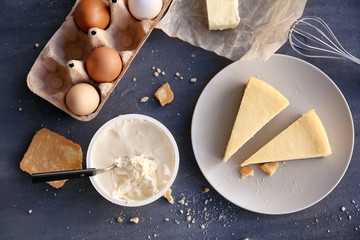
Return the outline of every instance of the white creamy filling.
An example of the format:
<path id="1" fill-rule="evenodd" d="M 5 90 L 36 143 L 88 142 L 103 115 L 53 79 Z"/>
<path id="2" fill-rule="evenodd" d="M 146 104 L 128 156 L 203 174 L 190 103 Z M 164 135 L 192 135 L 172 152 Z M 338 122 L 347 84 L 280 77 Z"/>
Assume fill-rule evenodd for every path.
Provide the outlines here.
<path id="1" fill-rule="evenodd" d="M 114 181 L 114 186 L 115 190 L 113 191 L 112 196 L 126 201 L 133 200 L 140 200 L 145 199 L 157 194 L 161 190 L 158 182 L 157 175 L 158 163 L 143 156 L 136 156 L 132 157 L 124 158 L 119 158 L 115 160 L 117 167 L 111 173 L 113 177 Z"/>
<path id="2" fill-rule="evenodd" d="M 125 120 L 111 124 L 100 133 L 93 145 L 91 161 L 92 161 L 92 167 L 99 168 L 110 166 L 117 160 L 118 168 L 107 173 L 99 174 L 94 177 L 99 184 L 107 193 L 115 198 L 129 202 L 134 201 L 143 200 L 155 195 L 161 191 L 169 181 L 174 167 L 174 152 L 170 140 L 162 130 L 154 124 L 145 120 L 137 119 L 125 119 Z M 120 162 L 120 158 L 126 156 L 133 156 L 128 158 L 123 158 Z"/>

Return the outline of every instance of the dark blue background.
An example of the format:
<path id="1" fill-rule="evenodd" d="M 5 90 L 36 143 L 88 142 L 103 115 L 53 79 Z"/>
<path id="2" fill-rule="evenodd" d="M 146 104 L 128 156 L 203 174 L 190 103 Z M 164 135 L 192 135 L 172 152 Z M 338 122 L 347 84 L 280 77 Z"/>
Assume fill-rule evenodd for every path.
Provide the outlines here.
<path id="1" fill-rule="evenodd" d="M 0 63 L 0 112 L 1 139 L 0 146 L 0 239 L 112 239 L 145 239 L 149 237 L 160 239 L 178 238 L 185 239 L 242 239 L 247 237 L 251 239 L 360 239 L 360 168 L 358 143 L 360 108 L 360 66 L 340 60 L 312 59 L 303 58 L 325 72 L 338 86 L 347 100 L 353 115 L 356 139 L 352 160 L 344 177 L 335 190 L 319 203 L 301 212 L 279 216 L 270 216 L 252 213 L 234 205 L 215 192 L 207 182 L 198 168 L 191 146 L 190 129 L 193 110 L 200 93 L 215 74 L 232 62 L 226 59 L 177 39 L 169 37 L 160 30 L 154 30 L 97 117 L 89 122 L 77 121 L 36 95 L 30 92 L 26 84 L 26 77 L 41 50 L 63 22 L 75 1 L 34 0 L 30 1 L 0 1 Z M 56 190 L 46 184 L 32 184 L 29 176 L 20 170 L 18 166 L 35 132 L 41 128 L 46 127 L 80 144 L 85 155 L 91 138 L 97 129 L 110 118 L 127 113 L 140 113 L 154 117 L 166 125 L 173 134 L 179 146 L 181 162 L 178 176 L 172 188 L 176 202 L 184 196 L 188 207 L 177 204 L 170 205 L 164 198 L 141 208 L 126 208 L 115 205 L 102 198 L 95 190 L 88 179 L 73 180 L 68 182 L 60 189 Z M 324 19 L 330 26 L 344 47 L 356 56 L 360 56 L 360 1 L 308 0 L 304 15 L 315 15 Z M 152 96 L 156 89 L 168 80 L 175 94 L 175 101 L 163 109 L 155 99 L 141 104 L 138 99 L 145 96 Z M 194 210 L 195 225 L 186 221 L 186 215 L 178 211 L 187 208 Z M 277 52 L 299 57 L 287 43 Z M 166 72 L 165 76 L 154 78 L 152 66 L 160 68 Z M 140 224 L 129 223 L 129 217 L 140 216 Z M 174 80 L 174 72 L 180 72 L 184 80 Z M 118 216 L 124 218 L 124 223 L 115 222 Z M 190 83 L 190 77 L 197 77 L 197 83 Z M 211 192 L 203 193 L 204 187 L 209 187 Z M 346 206 L 346 212 L 341 211 L 342 206 Z M 39 42 L 39 49 L 33 46 Z M 212 197 L 212 202 L 204 203 Z M 136 84 L 131 80 L 137 78 Z M 163 221 L 167 217 L 169 222 Z"/>

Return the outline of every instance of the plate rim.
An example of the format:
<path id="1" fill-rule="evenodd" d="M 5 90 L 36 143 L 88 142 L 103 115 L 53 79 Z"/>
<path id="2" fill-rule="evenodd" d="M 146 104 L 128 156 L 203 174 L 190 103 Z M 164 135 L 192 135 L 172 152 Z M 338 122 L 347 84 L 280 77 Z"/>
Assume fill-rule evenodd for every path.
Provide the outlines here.
<path id="1" fill-rule="evenodd" d="M 233 65 L 237 64 L 239 62 L 252 61 L 256 62 L 256 60 L 241 60 L 235 61 L 228 65 L 222 69 L 211 78 L 202 91 L 196 103 L 193 113 L 191 121 L 191 140 L 194 156 L 198 166 L 201 172 L 207 181 L 216 191 L 219 194 L 223 197 L 228 201 L 237 206 L 252 212 L 269 215 L 280 215 L 289 214 L 301 211 L 315 205 L 329 195 L 338 185 L 346 173 L 352 159 L 355 141 L 355 135 L 354 124 L 352 114 L 348 103 L 345 97 L 342 92 L 332 79 L 325 73 L 320 69 L 312 64 L 302 59 L 293 56 L 282 54 L 275 54 L 268 59 L 275 58 L 286 58 L 298 61 L 314 69 L 321 74 L 327 79 L 329 83 L 333 85 L 341 97 L 345 104 L 345 109 L 348 114 L 351 124 L 351 149 L 347 163 L 345 168 L 341 175 L 334 185 L 322 197 L 311 203 L 299 208 L 289 211 L 275 212 L 277 213 L 272 212 L 260 211 L 246 207 L 240 205 L 231 200 L 226 196 L 221 193 L 212 185 L 204 171 L 201 166 L 197 157 L 193 139 L 194 133 L 194 120 L 196 113 L 199 108 L 199 101 L 204 97 L 205 91 L 211 82 L 226 69 Z"/>

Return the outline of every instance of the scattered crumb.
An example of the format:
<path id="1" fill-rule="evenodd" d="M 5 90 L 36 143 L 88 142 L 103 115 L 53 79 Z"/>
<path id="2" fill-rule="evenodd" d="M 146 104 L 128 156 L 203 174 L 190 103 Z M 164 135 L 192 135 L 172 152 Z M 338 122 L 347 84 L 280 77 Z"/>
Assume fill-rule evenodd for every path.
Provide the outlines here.
<path id="1" fill-rule="evenodd" d="M 205 193 L 209 192 L 209 188 L 205 188 L 204 191 Z"/>
<path id="2" fill-rule="evenodd" d="M 254 169 L 250 166 L 243 166 L 245 167 L 241 167 L 239 171 L 241 175 L 242 176 L 239 178 L 244 179 L 247 178 L 245 177 L 252 176 L 250 177 L 254 176 Z"/>
<path id="3" fill-rule="evenodd" d="M 153 70 L 156 68 L 153 66 L 152 69 Z"/>
<path id="4" fill-rule="evenodd" d="M 154 72 L 154 76 L 157 77 L 159 76 L 159 73 L 158 72 Z"/>
<path id="5" fill-rule="evenodd" d="M 191 221 L 191 216 L 187 216 L 186 220 L 189 222 Z"/>
<path id="6" fill-rule="evenodd" d="M 341 211 L 343 211 L 343 212 L 347 209 L 344 207 L 345 206 L 341 207 Z"/>
<path id="7" fill-rule="evenodd" d="M 136 77 L 135 77 L 131 80 L 134 82 L 136 82 Z"/>
<path id="8" fill-rule="evenodd" d="M 121 222 L 120 223 L 124 220 L 120 217 L 117 217 L 117 222 Z"/>
<path id="9" fill-rule="evenodd" d="M 269 163 L 262 164 L 258 167 L 260 167 L 260 169 L 271 176 L 272 176 L 275 171 L 276 171 L 279 164 L 276 162 L 271 162 Z"/>
<path id="10" fill-rule="evenodd" d="M 355 200 L 350 201 L 353 203 L 355 203 Z"/>
<path id="11" fill-rule="evenodd" d="M 245 238 L 242 240 L 249 240 L 249 238 Z"/>
<path id="12" fill-rule="evenodd" d="M 352 217 L 351 216 L 350 214 L 348 217 L 348 218 L 350 221 Z"/>
<path id="13" fill-rule="evenodd" d="M 181 223 L 177 220 L 175 220 L 173 221 L 177 224 L 179 224 Z"/>
<path id="14" fill-rule="evenodd" d="M 169 218 L 167 218 L 163 219 L 167 222 L 169 222 Z"/>
<path id="15" fill-rule="evenodd" d="M 139 221 L 139 218 L 138 217 L 134 217 L 130 219 L 130 221 L 135 223 L 136 225 Z"/>
<path id="16" fill-rule="evenodd" d="M 178 211 L 181 213 L 182 215 L 184 212 L 182 209 Z"/>
<path id="17" fill-rule="evenodd" d="M 32 213 L 32 209 L 28 210 L 28 213 L 31 214 Z"/>
<path id="18" fill-rule="evenodd" d="M 155 93 L 155 96 L 159 101 L 162 107 L 163 106 L 167 104 L 172 102 L 174 98 L 174 94 L 171 89 L 169 84 L 167 83 L 166 83 L 159 88 L 157 90 Z"/>
<path id="19" fill-rule="evenodd" d="M 183 198 L 177 202 L 180 204 L 183 205 L 185 204 L 185 199 Z"/>
<path id="20" fill-rule="evenodd" d="M 205 225 L 203 223 L 201 226 L 201 229 L 205 229 Z"/>
<path id="21" fill-rule="evenodd" d="M 191 223 L 192 221 L 193 225 L 195 223 L 195 219 L 192 219 Z"/>
<path id="22" fill-rule="evenodd" d="M 163 72 L 162 70 L 161 75 L 163 75 L 164 77 L 165 73 L 164 70 Z"/>
<path id="23" fill-rule="evenodd" d="M 147 102 L 149 98 L 148 97 L 144 97 L 140 99 L 140 102 Z"/>
<path id="24" fill-rule="evenodd" d="M 21 106 L 20 108 L 19 106 L 18 111 L 22 111 L 23 110 Z"/>
<path id="25" fill-rule="evenodd" d="M 39 43 L 35 43 L 34 47 L 35 45 L 35 48 L 37 48 L 41 45 Z"/>
<path id="26" fill-rule="evenodd" d="M 330 233 L 330 230 L 328 228 L 327 232 Z"/>
<path id="27" fill-rule="evenodd" d="M 172 193 L 172 189 L 170 187 L 165 194 L 162 196 L 165 197 L 167 199 L 170 204 L 174 204 L 174 199 L 171 194 Z"/>
<path id="28" fill-rule="evenodd" d="M 156 71 L 157 73 L 161 73 L 161 69 L 159 68 L 157 68 Z"/>
<path id="29" fill-rule="evenodd" d="M 174 74 L 178 77 L 181 75 L 179 74 L 181 73 L 177 72 Z"/>
<path id="30" fill-rule="evenodd" d="M 181 77 L 180 75 L 180 79 L 183 79 L 182 75 Z"/>
<path id="31" fill-rule="evenodd" d="M 197 80 L 197 78 L 192 78 L 191 77 L 190 82 L 195 83 Z"/>

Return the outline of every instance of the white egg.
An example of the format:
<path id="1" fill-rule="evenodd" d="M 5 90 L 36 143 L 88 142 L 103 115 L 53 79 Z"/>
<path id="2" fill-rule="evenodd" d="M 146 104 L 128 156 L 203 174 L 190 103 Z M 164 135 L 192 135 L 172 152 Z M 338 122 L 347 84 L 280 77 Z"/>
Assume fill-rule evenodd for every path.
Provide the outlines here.
<path id="1" fill-rule="evenodd" d="M 128 0 L 128 6 L 130 11 L 133 16 L 139 20 L 152 19 L 156 17 L 160 12 L 162 8 L 162 4 L 163 4 L 162 0 Z"/>
<path id="2" fill-rule="evenodd" d="M 87 83 L 80 83 L 75 85 L 69 90 L 69 91 L 66 96 L 66 104 L 70 111 L 75 114 L 78 115 L 82 116 L 87 115 L 92 113 L 96 110 L 98 106 L 100 101 L 100 97 L 99 94 L 95 88 L 91 85 Z"/>

